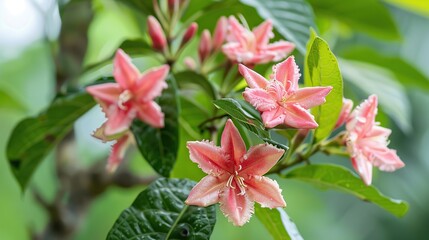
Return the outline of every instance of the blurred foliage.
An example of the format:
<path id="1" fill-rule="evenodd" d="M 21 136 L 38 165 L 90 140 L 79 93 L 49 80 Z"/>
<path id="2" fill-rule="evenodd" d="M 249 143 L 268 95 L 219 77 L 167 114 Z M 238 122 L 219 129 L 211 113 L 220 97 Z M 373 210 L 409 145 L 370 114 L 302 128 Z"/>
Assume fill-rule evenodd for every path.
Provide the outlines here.
<path id="1" fill-rule="evenodd" d="M 396 148 L 407 166 L 398 172 L 375 176 L 374 184 L 387 194 L 408 201 L 411 209 L 403 218 L 394 218 L 374 206 L 338 192 L 322 192 L 304 183 L 292 180 L 278 179 L 288 205 L 286 211 L 296 224 L 301 234 L 307 239 L 420 239 L 426 236 L 429 219 L 429 194 L 426 183 L 429 172 L 428 150 L 429 142 L 429 111 L 423 111 L 429 103 L 429 70 L 428 66 L 429 46 L 429 3 L 425 1 L 387 0 L 383 1 L 369 0 L 352 2 L 336 0 L 324 1 L 320 0 L 296 1 L 290 2 L 301 2 L 312 7 L 320 36 L 327 40 L 331 49 L 340 59 L 340 65 L 345 81 L 345 96 L 356 100 L 368 96 L 368 87 L 374 92 L 380 91 L 385 96 L 381 108 L 393 121 L 386 120 L 393 129 L 391 148 Z M 55 80 L 54 63 L 51 57 L 51 46 L 46 42 L 36 42 L 23 51 L 17 59 L 0 59 L 0 113 L 2 117 L 0 147 L 5 150 L 7 140 L 15 124 L 24 117 L 36 115 L 49 104 L 54 97 Z M 145 31 L 145 18 L 138 9 L 130 9 L 120 1 L 106 0 L 93 0 L 94 17 L 88 30 L 89 40 L 85 60 L 86 67 L 110 57 L 116 48 L 126 39 L 140 39 Z M 46 222 L 46 215 L 35 202 L 30 191 L 21 193 L 8 165 L 5 154 L 1 154 L 0 162 L 0 239 L 29 239 L 29 229 L 40 231 Z M 75 239 L 103 239 L 123 209 L 127 208 L 142 189 L 138 187 L 130 190 L 112 188 L 95 202 Z M 216 7 L 209 1 L 194 1 L 184 18 L 197 20 L 200 33 L 204 27 L 213 27 L 219 16 L 239 12 L 247 19 L 250 26 L 255 26 L 265 17 L 282 16 L 277 9 L 262 8 L 267 3 L 281 1 L 223 1 Z M 192 128 L 212 114 L 207 112 L 211 105 L 210 98 L 200 93 L 179 92 L 183 107 L 179 120 L 180 146 L 184 146 L 186 141 L 207 138 L 207 134 Z M 211 239 L 265 239 L 269 234 L 256 217 L 242 228 L 233 227 L 224 217 L 219 217 Z M 36 188 L 48 199 L 52 199 L 57 186 L 52 157 L 48 156 L 35 173 L 31 187 Z M 204 175 L 189 159 L 186 147 L 180 147 L 176 165 L 171 176 L 198 180 Z M 276 36 L 294 40 L 282 26 L 294 25 L 286 19 L 299 20 L 300 14 L 278 19 Z M 92 148 L 77 144 L 78 151 L 83 155 L 81 162 L 84 166 L 88 155 L 106 156 L 107 148 Z M 82 82 L 111 73 L 111 65 L 107 62 L 102 66 L 93 69 L 81 78 Z M 152 172 L 150 167 L 133 154 L 129 154 L 131 165 L 141 172 Z M 347 159 L 317 155 L 316 158 L 322 162 L 338 163 L 351 167 Z M 158 63 L 152 59 L 140 58 L 135 62 L 143 70 Z M 78 142 L 85 142 L 88 134 L 88 129 L 78 126 L 75 130 Z M 89 121 L 100 118 L 100 112 L 91 112 L 84 116 Z M 190 13 L 203 9 L 208 10 L 203 14 L 192 17 Z M 242 3 L 258 6 L 258 11 Z M 206 85 L 200 86 L 210 92 L 210 87 Z M 298 52 L 297 59 L 304 59 Z M 288 6 L 288 0 L 281 3 Z"/>

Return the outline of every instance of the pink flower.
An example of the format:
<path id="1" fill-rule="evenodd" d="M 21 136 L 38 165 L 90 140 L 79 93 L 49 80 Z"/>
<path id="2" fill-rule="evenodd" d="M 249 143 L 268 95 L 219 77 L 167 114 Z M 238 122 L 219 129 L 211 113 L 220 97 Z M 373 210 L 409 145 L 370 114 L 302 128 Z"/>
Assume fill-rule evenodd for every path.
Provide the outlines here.
<path id="1" fill-rule="evenodd" d="M 289 53 L 293 51 L 295 44 L 285 41 L 280 41 L 270 44 L 269 43 L 269 39 L 273 37 L 272 28 L 272 23 L 269 19 L 256 27 L 251 31 L 242 26 L 235 17 L 231 16 L 229 19 L 229 33 L 227 37 L 227 44 L 224 45 L 222 49 L 224 53 L 230 60 L 246 64 L 259 64 L 274 61 L 278 61 L 285 58 Z"/>
<path id="2" fill-rule="evenodd" d="M 372 167 L 374 166 L 383 171 L 393 171 L 404 166 L 405 165 L 396 154 L 396 151 L 388 148 L 388 137 L 391 133 L 391 130 L 383 127 L 380 127 L 378 122 L 375 122 L 375 117 L 377 113 L 377 95 L 371 95 L 353 111 L 346 123 L 346 139 L 347 149 L 351 156 L 352 164 L 366 185 L 370 185 L 372 180 Z"/>
<path id="3" fill-rule="evenodd" d="M 294 57 L 292 56 L 273 67 L 273 73 L 270 82 L 257 73 L 243 65 L 239 65 L 239 70 L 242 76 L 244 77 L 250 88 L 246 88 L 243 94 L 244 99 L 254 106 L 262 115 L 262 120 L 267 128 L 272 128 L 282 124 L 293 128 L 308 129 L 316 128 L 318 125 L 308 109 L 324 103 L 326 95 L 332 90 L 332 86 L 326 87 L 315 87 L 299 88 L 298 83 L 300 76 L 299 69 L 295 62 Z"/>
<path id="4" fill-rule="evenodd" d="M 160 95 L 163 89 L 168 88 L 165 80 L 169 70 L 169 65 L 164 65 L 157 68 L 153 68 L 141 74 L 138 70 L 132 63 L 130 58 L 123 51 L 119 49 L 116 54 L 114 60 L 114 70 L 113 74 L 117 83 L 108 83 L 90 86 L 85 89 L 98 101 L 106 115 L 107 119 L 106 125 L 104 129 L 104 135 L 109 136 L 119 134 L 127 130 L 135 117 L 155 128 L 162 128 L 164 125 L 164 116 L 159 105 L 153 100 Z"/>
<path id="5" fill-rule="evenodd" d="M 353 101 L 349 99 L 345 98 L 343 98 L 343 103 L 341 111 L 339 117 L 335 126 L 335 128 L 337 128 L 344 124 L 348 118 L 353 107 Z"/>
<path id="6" fill-rule="evenodd" d="M 249 220 L 254 210 L 253 206 L 255 201 L 259 203 L 264 207 L 274 208 L 277 207 L 285 207 L 286 205 L 277 182 L 261 175 L 268 172 L 276 163 L 283 154 L 284 150 L 278 149 L 268 144 L 261 144 L 251 147 L 247 153 L 245 145 L 238 131 L 231 120 L 227 120 L 221 139 L 221 147 L 215 146 L 212 142 L 204 141 L 200 142 L 196 141 L 192 142 L 188 142 L 187 146 L 190 152 L 190 157 L 193 162 L 198 163 L 199 167 L 208 175 L 201 180 L 191 191 L 186 201 L 188 205 L 207 206 L 220 202 L 220 206 L 221 210 L 224 214 L 234 225 L 241 226 Z"/>

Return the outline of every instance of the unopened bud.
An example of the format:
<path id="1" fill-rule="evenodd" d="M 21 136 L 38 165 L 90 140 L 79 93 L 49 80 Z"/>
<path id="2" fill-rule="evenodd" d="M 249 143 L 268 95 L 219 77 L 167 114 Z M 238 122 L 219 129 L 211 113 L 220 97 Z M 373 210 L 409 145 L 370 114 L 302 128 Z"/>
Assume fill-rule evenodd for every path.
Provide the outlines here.
<path id="1" fill-rule="evenodd" d="M 202 62 L 210 55 L 212 47 L 211 38 L 210 32 L 207 29 L 202 32 L 202 36 L 201 37 L 198 51 L 200 60 Z"/>
<path id="2" fill-rule="evenodd" d="M 163 30 L 160 24 L 156 18 L 152 16 L 149 16 L 147 22 L 148 27 L 148 31 L 152 41 L 152 46 L 154 49 L 162 51 L 166 46 L 167 43 L 165 35 Z"/>
<path id="3" fill-rule="evenodd" d="M 185 33 L 182 40 L 181 45 L 182 46 L 189 42 L 194 36 L 198 28 L 198 27 L 197 23 L 193 22 L 188 28 Z"/>
<path id="4" fill-rule="evenodd" d="M 343 103 L 341 111 L 339 117 L 335 126 L 335 128 L 337 128 L 344 124 L 349 116 L 353 106 L 353 101 L 349 99 L 343 98 Z"/>
<path id="5" fill-rule="evenodd" d="M 214 50 L 219 50 L 223 43 L 226 37 L 228 24 L 227 18 L 224 16 L 222 16 L 218 21 L 214 32 L 213 41 L 213 46 Z"/>
<path id="6" fill-rule="evenodd" d="M 196 68 L 196 63 L 194 59 L 190 57 L 185 57 L 184 62 L 184 63 L 187 69 L 188 68 L 190 70 L 195 70 Z"/>

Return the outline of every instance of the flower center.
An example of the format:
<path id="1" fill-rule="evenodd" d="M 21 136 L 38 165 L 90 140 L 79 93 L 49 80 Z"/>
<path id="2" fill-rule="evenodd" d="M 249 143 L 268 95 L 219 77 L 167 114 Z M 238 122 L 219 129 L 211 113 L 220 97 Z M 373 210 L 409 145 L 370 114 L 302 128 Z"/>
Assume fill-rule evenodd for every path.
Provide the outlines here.
<path id="1" fill-rule="evenodd" d="M 240 191 L 239 195 L 243 195 L 246 193 L 246 189 L 244 189 L 248 186 L 244 183 L 244 178 L 240 176 L 239 176 L 237 171 L 235 171 L 235 174 L 231 174 L 226 184 L 226 186 L 231 188 L 235 190 L 234 181 L 236 186 L 237 185 L 239 187 Z"/>
<path id="2" fill-rule="evenodd" d="M 124 104 L 130 100 L 133 96 L 131 92 L 128 90 L 126 90 L 122 92 L 119 96 L 118 104 L 119 108 L 123 109 L 124 111 L 127 108 Z"/>

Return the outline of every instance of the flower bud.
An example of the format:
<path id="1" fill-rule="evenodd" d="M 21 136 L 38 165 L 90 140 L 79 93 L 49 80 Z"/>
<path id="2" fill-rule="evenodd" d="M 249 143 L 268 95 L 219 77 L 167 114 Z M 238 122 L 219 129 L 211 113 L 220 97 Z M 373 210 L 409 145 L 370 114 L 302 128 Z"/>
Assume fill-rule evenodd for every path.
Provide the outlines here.
<path id="1" fill-rule="evenodd" d="M 224 16 L 222 16 L 218 21 L 214 32 L 213 41 L 213 46 L 214 50 L 219 50 L 223 43 L 226 37 L 228 22 L 226 17 Z"/>
<path id="2" fill-rule="evenodd" d="M 210 33 L 207 29 L 202 32 L 202 34 L 198 50 L 200 61 L 202 62 L 210 55 L 212 48 L 211 37 Z"/>
<path id="3" fill-rule="evenodd" d="M 335 128 L 337 128 L 344 124 L 348 118 L 352 109 L 353 105 L 353 101 L 349 99 L 343 98 L 343 103 L 341 111 L 339 117 L 335 126 Z"/>
<path id="4" fill-rule="evenodd" d="M 195 70 L 196 68 L 196 63 L 194 59 L 190 57 L 185 57 L 184 62 L 184 63 L 187 69 L 188 68 L 190 70 Z"/>
<path id="5" fill-rule="evenodd" d="M 198 27 L 197 23 L 193 22 L 188 28 L 185 33 L 182 40 L 181 45 L 182 46 L 189 42 L 194 36 L 198 28 Z"/>
<path id="6" fill-rule="evenodd" d="M 149 34 L 152 41 L 152 46 L 154 49 L 162 51 L 165 48 L 167 44 L 166 38 L 163 30 L 160 24 L 156 18 L 152 16 L 149 16 L 147 21 L 148 29 Z"/>

